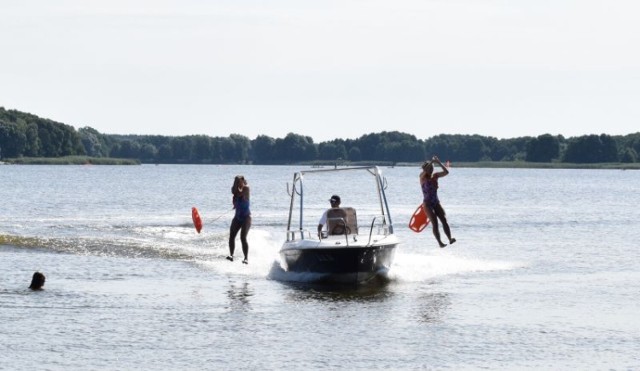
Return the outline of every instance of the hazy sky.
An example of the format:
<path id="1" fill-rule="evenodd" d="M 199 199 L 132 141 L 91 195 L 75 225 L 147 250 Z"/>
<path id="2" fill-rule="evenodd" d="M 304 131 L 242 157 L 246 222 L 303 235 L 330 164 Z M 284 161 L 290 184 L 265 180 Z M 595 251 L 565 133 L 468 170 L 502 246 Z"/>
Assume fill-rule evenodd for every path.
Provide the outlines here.
<path id="1" fill-rule="evenodd" d="M 90 126 L 104 133 L 178 135 L 203 134 L 212 136 L 245 135 L 252 139 L 261 134 L 279 138 L 290 132 L 311 136 L 317 142 L 338 138 L 357 138 L 366 133 L 399 130 L 423 139 L 439 134 L 477 134 L 507 138 L 548 133 L 569 136 L 592 134 L 627 134 L 640 131 L 640 0 L 402 0 L 368 1 L 278 0 L 274 1 L 212 0 L 0 0 L 0 106 L 28 112 L 77 127 Z"/>

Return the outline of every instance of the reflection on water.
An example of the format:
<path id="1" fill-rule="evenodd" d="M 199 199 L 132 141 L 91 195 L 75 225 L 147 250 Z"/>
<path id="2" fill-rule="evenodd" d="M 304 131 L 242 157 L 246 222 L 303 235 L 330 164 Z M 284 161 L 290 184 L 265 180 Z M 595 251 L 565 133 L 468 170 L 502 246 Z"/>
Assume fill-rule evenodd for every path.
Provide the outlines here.
<path id="1" fill-rule="evenodd" d="M 418 298 L 419 304 L 419 321 L 425 323 L 435 323 L 442 322 L 444 315 L 451 305 L 451 301 L 448 293 L 437 292 L 435 293 L 430 293 L 422 295 Z"/>
<path id="2" fill-rule="evenodd" d="M 250 311 L 252 310 L 251 299 L 255 294 L 248 281 L 246 281 L 239 283 L 233 280 L 230 280 L 229 285 L 227 292 L 227 296 L 229 299 L 229 309 L 233 310 Z"/>
<path id="3" fill-rule="evenodd" d="M 385 279 L 375 279 L 363 285 L 346 285 L 314 283 L 292 282 L 284 282 L 284 284 L 292 289 L 288 294 L 289 299 L 293 301 L 308 301 L 347 302 L 382 302 L 392 297 L 393 292 L 389 290 L 389 280 Z"/>

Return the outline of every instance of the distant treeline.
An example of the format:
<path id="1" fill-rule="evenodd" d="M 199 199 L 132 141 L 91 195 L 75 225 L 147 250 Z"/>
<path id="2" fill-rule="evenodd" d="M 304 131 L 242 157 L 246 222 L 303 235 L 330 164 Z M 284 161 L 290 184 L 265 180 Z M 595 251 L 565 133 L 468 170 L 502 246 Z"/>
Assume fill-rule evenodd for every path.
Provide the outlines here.
<path id="1" fill-rule="evenodd" d="M 0 158 L 82 156 L 136 159 L 144 163 L 211 164 L 249 163 L 258 164 L 284 164 L 319 161 L 386 162 L 394 163 L 419 162 L 437 153 L 441 159 L 456 162 L 500 161 L 559 162 L 583 164 L 620 162 L 629 163 L 639 162 L 640 144 L 640 132 L 623 136 L 599 135 L 587 135 L 568 138 L 546 134 L 535 137 L 522 137 L 510 139 L 500 139 L 478 135 L 453 135 L 443 134 L 420 140 L 415 135 L 394 131 L 366 134 L 357 139 L 336 139 L 315 144 L 311 137 L 290 133 L 283 138 L 277 138 L 261 135 L 252 140 L 242 135 L 233 134 L 227 137 L 213 137 L 202 135 L 176 136 L 103 134 L 90 127 L 84 127 L 77 130 L 73 127 L 27 113 L 0 108 Z"/>

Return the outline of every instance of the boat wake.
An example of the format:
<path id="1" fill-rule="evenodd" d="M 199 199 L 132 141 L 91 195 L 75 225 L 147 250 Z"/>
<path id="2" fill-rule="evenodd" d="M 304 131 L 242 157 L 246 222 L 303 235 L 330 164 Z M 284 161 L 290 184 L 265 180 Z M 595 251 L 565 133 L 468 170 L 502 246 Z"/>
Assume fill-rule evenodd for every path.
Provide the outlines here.
<path id="1" fill-rule="evenodd" d="M 469 273 L 511 270 L 525 266 L 523 262 L 492 261 L 465 257 L 451 254 L 452 253 L 444 251 L 433 255 L 400 252 L 396 256 L 393 268 L 390 275 L 393 280 L 404 282 L 419 282 L 443 276 Z"/>
<path id="2" fill-rule="evenodd" d="M 279 240 L 268 231 L 259 229 L 252 230 L 249 237 L 250 249 L 249 266 L 241 264 L 242 255 L 240 241 L 236 242 L 237 262 L 228 262 L 225 258 L 228 254 L 228 233 L 225 229 L 216 232 L 206 231 L 197 235 L 191 226 L 161 226 L 154 225 L 129 227 L 125 235 L 79 236 L 34 237 L 0 234 L 0 246 L 4 245 L 21 249 L 50 251 L 69 254 L 132 258 L 168 259 L 173 260 L 192 261 L 205 270 L 210 270 L 225 274 L 256 276 L 285 283 L 322 284 L 327 277 L 326 273 L 302 272 L 288 272 L 283 269 L 278 253 Z M 388 273 L 379 275 L 386 282 L 421 282 L 448 275 L 509 270 L 525 266 L 523 262 L 485 260 L 460 256 L 449 251 L 439 251 L 431 254 L 411 252 L 399 250 L 395 257 L 394 265 Z"/>
<path id="3" fill-rule="evenodd" d="M 146 258 L 179 260 L 210 259 L 214 256 L 220 255 L 223 246 L 227 244 L 228 237 L 223 234 L 214 235 L 212 234 L 197 241 L 186 241 L 175 236 L 162 236 L 154 238 L 146 238 L 138 236 L 115 236 L 111 235 L 99 237 L 93 236 L 60 236 L 52 237 L 4 235 L 0 235 L 0 244 L 21 249 L 50 251 L 54 252 L 71 254 L 131 258 Z"/>

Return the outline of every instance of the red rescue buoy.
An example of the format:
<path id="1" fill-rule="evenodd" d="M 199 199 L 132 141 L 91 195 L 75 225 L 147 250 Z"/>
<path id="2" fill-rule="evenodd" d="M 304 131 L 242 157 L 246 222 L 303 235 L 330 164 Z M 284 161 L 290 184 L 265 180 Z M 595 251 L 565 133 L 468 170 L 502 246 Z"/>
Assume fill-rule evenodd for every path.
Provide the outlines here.
<path id="1" fill-rule="evenodd" d="M 198 211 L 196 207 L 192 207 L 192 217 L 195 229 L 199 234 L 203 226 L 201 218 Z"/>
<path id="2" fill-rule="evenodd" d="M 421 232 L 430 222 L 422 204 L 420 204 L 412 216 L 409 222 L 409 228 L 417 233 Z"/>

